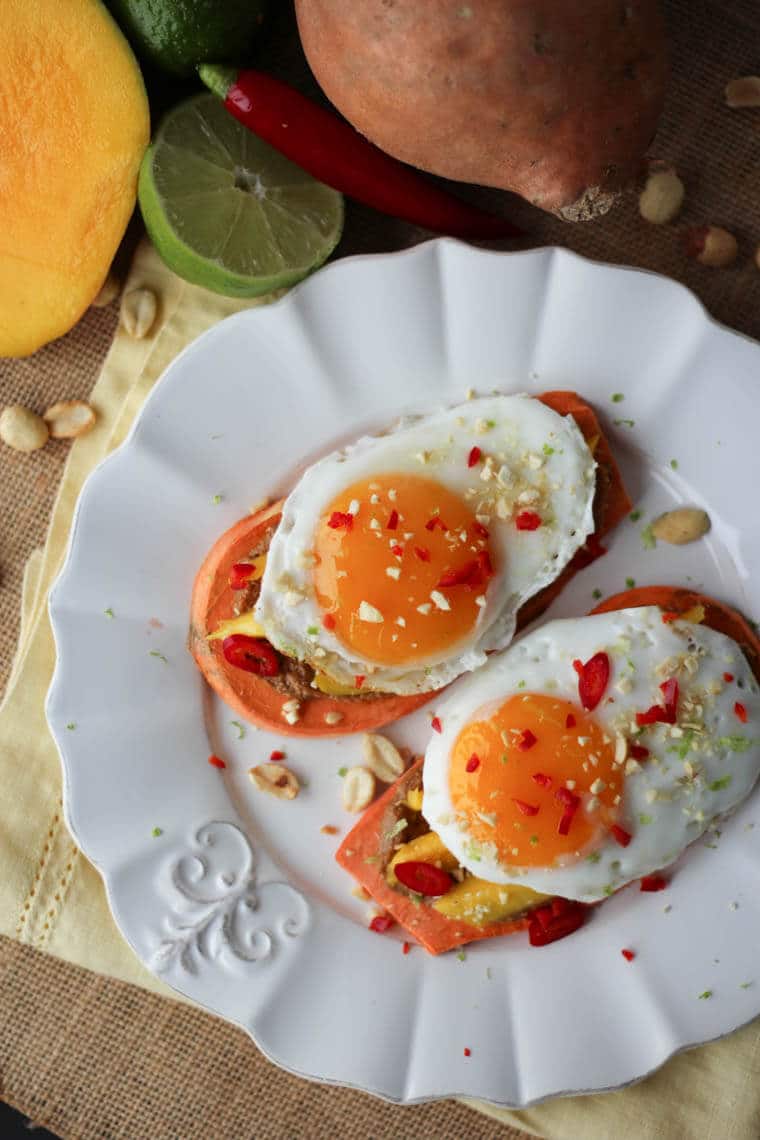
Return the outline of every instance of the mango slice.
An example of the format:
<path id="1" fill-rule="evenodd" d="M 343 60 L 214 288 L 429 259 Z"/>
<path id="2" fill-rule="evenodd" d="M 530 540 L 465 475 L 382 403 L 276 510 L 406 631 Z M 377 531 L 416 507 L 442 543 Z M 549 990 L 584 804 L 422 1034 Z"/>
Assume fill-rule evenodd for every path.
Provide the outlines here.
<path id="1" fill-rule="evenodd" d="M 433 908 L 446 917 L 480 926 L 484 926 L 513 918 L 538 905 L 549 897 L 518 884 L 495 884 L 473 877 L 466 877 L 463 882 L 456 884 L 444 895 L 432 901 Z"/>

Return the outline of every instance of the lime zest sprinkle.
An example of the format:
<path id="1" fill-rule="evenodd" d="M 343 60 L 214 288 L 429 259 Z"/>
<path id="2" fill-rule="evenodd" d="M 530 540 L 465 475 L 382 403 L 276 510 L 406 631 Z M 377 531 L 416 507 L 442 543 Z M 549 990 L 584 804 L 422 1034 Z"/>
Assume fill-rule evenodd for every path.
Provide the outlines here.
<path id="1" fill-rule="evenodd" d="M 713 994 L 713 990 L 707 989 L 698 995 L 699 1000 L 706 1000 L 712 998 Z"/>
<path id="2" fill-rule="evenodd" d="M 150 650 L 149 653 L 150 656 L 160 659 L 164 663 L 168 663 L 167 657 L 161 652 L 157 650 Z"/>
<path id="3" fill-rule="evenodd" d="M 604 895 L 608 897 L 614 893 L 614 887 L 610 884 L 604 885 L 603 891 Z"/>
<path id="4" fill-rule="evenodd" d="M 110 619 L 114 619 L 115 615 L 113 610 L 110 606 L 103 611 L 105 616 Z"/>
<path id="5" fill-rule="evenodd" d="M 631 522 L 637 522 L 642 516 L 642 512 L 640 509 L 636 509 L 630 513 L 629 518 Z"/>
<path id="6" fill-rule="evenodd" d="M 641 530 L 641 539 L 643 547 L 648 550 L 654 549 L 656 546 L 656 539 L 652 529 L 652 525 L 649 524 Z"/>
<path id="7" fill-rule="evenodd" d="M 669 462 L 671 469 L 676 470 L 678 469 L 679 463 L 678 465 L 678 460 L 674 458 L 671 458 Z"/>
<path id="8" fill-rule="evenodd" d="M 724 748 L 732 752 L 741 753 L 748 751 L 753 742 L 749 739 L 740 735 L 731 735 L 718 738 L 717 743 L 719 747 Z"/>
<path id="9" fill-rule="evenodd" d="M 346 776 L 348 770 L 345 766 L 338 769 L 338 775 L 342 778 Z"/>
<path id="10" fill-rule="evenodd" d="M 653 818 L 651 815 L 644 813 L 639 813 L 639 820 L 640 824 L 644 825 L 648 825 L 653 822 Z"/>
<path id="11" fill-rule="evenodd" d="M 732 774 L 728 773 L 722 777 L 711 782 L 708 788 L 712 791 L 718 791 L 726 788 L 732 783 Z"/>
<path id="12" fill-rule="evenodd" d="M 152 837 L 160 837 L 163 833 L 163 829 L 157 826 L 154 826 L 151 832 Z"/>
<path id="13" fill-rule="evenodd" d="M 598 588 L 595 588 L 592 593 L 592 597 L 596 600 L 601 599 L 603 595 L 602 590 Z"/>
<path id="14" fill-rule="evenodd" d="M 245 728 L 241 722 L 237 720 L 233 720 L 230 722 L 238 731 L 238 735 L 237 739 L 242 740 L 245 736 Z"/>
<path id="15" fill-rule="evenodd" d="M 753 981 L 746 981 L 739 984 L 739 988 L 745 990 L 751 987 L 753 983 L 751 982 Z"/>
<path id="16" fill-rule="evenodd" d="M 464 962 L 466 959 L 466 955 L 464 951 L 463 950 L 459 950 L 456 955 L 457 959 L 461 962 Z"/>
<path id="17" fill-rule="evenodd" d="M 307 626 L 307 634 L 310 636 L 319 636 L 319 627 L 314 625 Z"/>
<path id="18" fill-rule="evenodd" d="M 539 839 L 537 835 L 532 835 L 529 840 L 530 844 L 534 846 L 538 845 L 539 841 Z"/>
<path id="19" fill-rule="evenodd" d="M 542 450 L 544 455 L 548 457 L 554 454 L 556 450 L 552 446 L 544 442 Z"/>
<path id="20" fill-rule="evenodd" d="M 625 581 L 626 586 L 628 589 L 632 589 L 636 586 L 635 580 L 631 577 L 627 577 Z"/>
<path id="21" fill-rule="evenodd" d="M 625 398 L 624 394 L 620 392 L 616 392 L 611 395 L 611 401 L 614 403 L 618 403 L 623 402 Z"/>
<path id="22" fill-rule="evenodd" d="M 522 689 L 526 687 L 526 681 L 523 679 L 518 682 L 518 686 L 516 686 L 520 689 Z"/>
<path id="23" fill-rule="evenodd" d="M 75 722 L 70 722 L 66 724 L 66 729 L 70 731 L 74 731 L 77 727 Z"/>
<path id="24" fill-rule="evenodd" d="M 632 429 L 635 425 L 635 420 L 631 419 L 619 418 L 621 419 L 615 419 L 613 422 L 615 426 L 626 426 Z"/>
<path id="25" fill-rule="evenodd" d="M 595 864 L 599 862 L 601 857 L 599 852 L 592 852 L 586 857 L 586 861 L 592 864 Z"/>
<path id="26" fill-rule="evenodd" d="M 218 505 L 222 502 L 223 496 L 218 493 L 212 496 L 212 502 L 214 505 Z"/>

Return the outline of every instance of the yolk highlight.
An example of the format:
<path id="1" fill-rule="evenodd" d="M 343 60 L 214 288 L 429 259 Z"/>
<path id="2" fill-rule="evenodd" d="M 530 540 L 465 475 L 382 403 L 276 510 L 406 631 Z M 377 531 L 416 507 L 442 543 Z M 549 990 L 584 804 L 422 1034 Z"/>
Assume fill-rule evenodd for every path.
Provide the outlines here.
<path id="1" fill-rule="evenodd" d="M 548 867 L 580 858 L 601 841 L 617 819 L 624 780 L 624 765 L 615 763 L 615 742 L 589 714 L 569 702 L 543 694 L 530 693 L 511 696 L 487 719 L 471 722 L 462 729 L 452 749 L 449 776 L 451 799 L 458 819 L 465 823 L 475 851 L 478 845 L 495 847 L 499 862 L 516 866 Z M 568 793 L 579 798 L 565 835 L 560 834 L 560 822 L 568 807 Z"/>
<path id="2" fill-rule="evenodd" d="M 432 479 L 401 473 L 381 476 L 352 485 L 335 498 L 317 524 L 314 546 L 315 564 L 313 575 L 318 604 L 334 621 L 334 632 L 341 642 L 363 658 L 383 664 L 402 664 L 436 657 L 452 649 L 474 629 L 481 613 L 489 580 L 495 570 L 488 546 L 488 534 L 461 497 Z"/>

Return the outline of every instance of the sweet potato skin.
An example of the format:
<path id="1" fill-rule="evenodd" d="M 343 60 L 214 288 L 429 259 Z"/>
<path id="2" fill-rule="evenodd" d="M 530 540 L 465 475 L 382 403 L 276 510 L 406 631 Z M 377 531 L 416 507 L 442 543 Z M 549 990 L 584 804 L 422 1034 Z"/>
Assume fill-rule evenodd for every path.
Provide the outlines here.
<path id="1" fill-rule="evenodd" d="M 664 97 L 668 69 L 664 24 L 658 0 L 500 0 L 398 0 L 380 5 L 375 0 L 295 0 L 304 52 L 319 83 L 340 112 L 361 132 L 388 153 L 419 168 L 449 178 L 514 191 L 535 205 L 571 220 L 583 220 L 607 211 L 620 190 L 637 176 L 642 157 L 655 132 Z"/>

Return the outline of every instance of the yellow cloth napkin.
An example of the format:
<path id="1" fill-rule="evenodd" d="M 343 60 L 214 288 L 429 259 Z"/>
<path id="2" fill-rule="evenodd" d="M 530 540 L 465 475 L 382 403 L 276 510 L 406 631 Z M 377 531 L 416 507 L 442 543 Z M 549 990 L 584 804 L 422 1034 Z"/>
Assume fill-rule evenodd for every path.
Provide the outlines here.
<path id="1" fill-rule="evenodd" d="M 72 445 L 44 549 L 33 553 L 27 565 L 22 589 L 22 626 L 17 653 L 0 715 L 0 785 L 14 792 L 1 798 L 0 812 L 0 932 L 82 966 L 177 998 L 140 964 L 112 921 L 100 877 L 74 845 L 61 818 L 61 780 L 57 753 L 45 723 L 44 702 L 54 663 L 54 648 L 46 610 L 47 592 L 62 562 L 75 503 L 84 480 L 95 464 L 123 439 L 142 402 L 168 364 L 187 343 L 224 316 L 254 304 L 223 298 L 182 282 L 164 267 L 149 245 L 143 243 L 136 255 L 126 287 L 151 286 L 160 298 L 160 321 L 148 339 L 137 342 L 118 332 L 91 397 L 100 415 L 96 429 Z M 757 1140 L 760 1135 L 760 1021 L 725 1040 L 678 1056 L 644 1082 L 616 1093 L 558 1099 L 524 1111 L 503 1111 L 474 1101 L 469 1104 L 490 1116 L 552 1140 L 607 1140 L 616 1135 L 632 1140 Z M 603 1008 L 589 1013 L 603 1021 Z"/>

